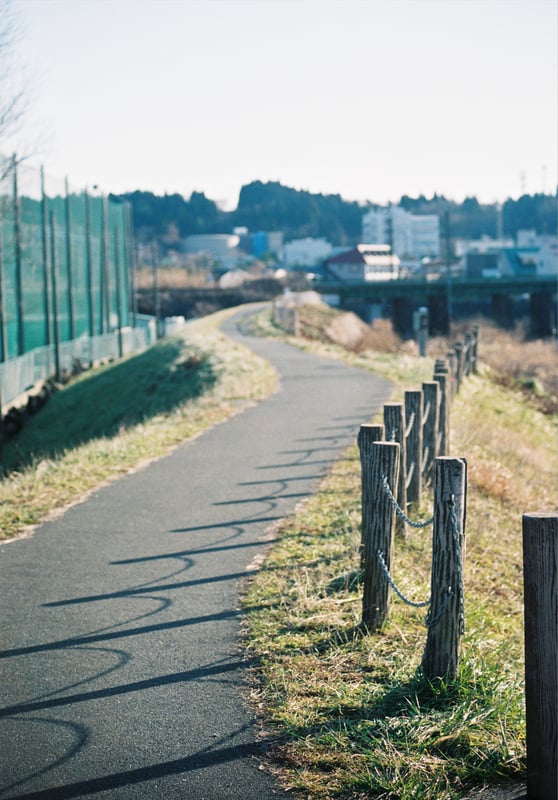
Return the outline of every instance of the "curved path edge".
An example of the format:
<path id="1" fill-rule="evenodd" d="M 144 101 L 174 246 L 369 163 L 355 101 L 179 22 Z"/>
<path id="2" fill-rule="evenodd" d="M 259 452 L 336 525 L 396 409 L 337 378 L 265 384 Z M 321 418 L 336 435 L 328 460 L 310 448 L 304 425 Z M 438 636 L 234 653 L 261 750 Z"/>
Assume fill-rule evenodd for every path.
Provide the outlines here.
<path id="1" fill-rule="evenodd" d="M 390 394 L 389 383 L 377 376 L 308 354 L 281 341 L 247 338 L 235 329 L 236 316 L 222 325 L 225 333 L 238 338 L 277 367 L 282 385 L 277 393 L 177 448 L 173 453 L 94 492 L 87 500 L 39 527 L 34 536 L 15 541 L 0 553 L 0 798 L 76 798 L 96 796 L 112 799 L 263 800 L 288 796 L 262 766 L 265 751 L 246 700 L 248 663 L 239 647 L 240 620 L 239 592 L 255 557 L 267 546 L 274 524 L 292 512 L 298 502 L 313 493 L 333 462 L 355 440 L 359 425 L 370 418 Z"/>

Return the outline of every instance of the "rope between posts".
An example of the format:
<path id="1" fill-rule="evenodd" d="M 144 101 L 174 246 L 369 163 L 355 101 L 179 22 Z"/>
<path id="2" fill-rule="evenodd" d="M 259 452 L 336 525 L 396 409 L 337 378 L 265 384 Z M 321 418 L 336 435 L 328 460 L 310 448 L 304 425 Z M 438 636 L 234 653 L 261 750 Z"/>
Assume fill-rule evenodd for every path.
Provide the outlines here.
<path id="1" fill-rule="evenodd" d="M 465 632 L 464 597 L 462 566 L 462 556 L 460 534 L 459 534 L 457 517 L 455 509 L 455 500 L 454 495 L 451 495 L 449 503 L 450 504 L 449 515 L 456 554 L 457 570 L 457 578 L 459 594 L 459 631 L 462 636 Z"/>
<path id="2" fill-rule="evenodd" d="M 421 467 L 421 471 L 424 472 L 426 465 L 428 461 L 430 449 L 428 445 L 424 448 L 423 455 L 423 457 Z"/>
<path id="3" fill-rule="evenodd" d="M 415 422 L 416 412 L 413 411 L 411 415 L 410 419 L 405 431 L 405 438 L 408 438 L 413 428 Z"/>
<path id="4" fill-rule="evenodd" d="M 426 423 L 429 417 L 431 409 L 431 403 L 430 400 L 427 404 L 422 417 L 422 425 L 423 427 Z"/>
<path id="5" fill-rule="evenodd" d="M 417 608 L 424 608 L 430 605 L 430 599 L 423 602 L 416 602 L 412 601 L 405 596 L 397 586 L 390 574 L 386 563 L 383 557 L 382 551 L 378 548 L 377 553 L 378 561 L 387 580 L 392 589 L 393 589 L 403 602 L 412 607 Z"/>
<path id="6" fill-rule="evenodd" d="M 406 478 L 406 484 L 405 482 L 406 489 L 408 489 L 411 483 L 413 477 L 415 466 L 415 462 L 413 461 L 410 466 L 407 473 Z"/>
<path id="7" fill-rule="evenodd" d="M 417 528 L 423 528 L 427 527 L 433 523 L 434 517 L 433 517 L 428 520 L 420 522 L 411 520 L 399 505 L 390 487 L 386 476 L 382 475 L 382 480 L 384 489 L 388 497 L 398 516 L 411 526 Z"/>
<path id="8" fill-rule="evenodd" d="M 384 559 L 382 551 L 378 548 L 377 553 L 377 558 L 383 573 L 390 586 L 397 595 L 403 602 L 411 607 L 419 609 L 427 607 L 431 605 L 431 598 L 425 601 L 419 602 L 413 601 L 406 597 L 396 584 L 391 575 Z M 431 617 L 431 611 L 429 611 L 424 620 L 425 626 L 430 628 L 435 626 L 439 621 L 447 609 L 450 597 L 454 594 L 450 586 L 447 590 L 447 595 L 438 613 L 435 617 Z"/>

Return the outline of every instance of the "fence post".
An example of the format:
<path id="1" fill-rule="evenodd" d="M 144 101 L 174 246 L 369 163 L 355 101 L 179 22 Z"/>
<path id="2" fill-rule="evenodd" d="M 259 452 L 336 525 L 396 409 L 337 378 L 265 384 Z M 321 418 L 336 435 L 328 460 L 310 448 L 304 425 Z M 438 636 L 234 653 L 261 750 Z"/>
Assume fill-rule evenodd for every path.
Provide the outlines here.
<path id="1" fill-rule="evenodd" d="M 407 502 L 420 504 L 422 484 L 421 476 L 422 454 L 422 391 L 405 391 L 405 416 L 407 427 L 405 432 L 406 438 Z"/>
<path id="2" fill-rule="evenodd" d="M 527 800 L 557 800 L 558 796 L 558 515 L 526 514 L 523 519 L 524 610 L 525 630 L 525 670 L 527 769 Z"/>
<path id="3" fill-rule="evenodd" d="M 464 362 L 464 375 L 468 377 L 471 373 L 472 346 L 473 341 L 471 332 L 465 335 Z"/>
<path id="4" fill-rule="evenodd" d="M 455 395 L 460 391 L 461 383 L 463 377 L 464 367 L 464 346 L 462 342 L 457 342 L 454 347 L 456 355 L 455 389 Z"/>
<path id="5" fill-rule="evenodd" d="M 447 456 L 449 453 L 449 438 L 450 432 L 449 425 L 450 397 L 448 385 L 449 375 L 440 371 L 434 374 L 434 379 L 440 386 L 439 414 L 438 425 L 438 441 L 437 452 L 439 456 Z"/>
<path id="6" fill-rule="evenodd" d="M 372 463 L 372 446 L 375 442 L 384 440 L 384 429 L 383 425 L 363 424 L 360 427 L 357 439 L 357 443 L 359 448 L 361 467 L 361 495 L 362 509 L 369 507 L 369 500 L 368 493 L 370 489 L 370 479 Z M 363 523 L 361 542 L 361 565 L 364 565 L 364 525 Z"/>
<path id="7" fill-rule="evenodd" d="M 13 183 L 14 225 L 13 235 L 14 239 L 15 279 L 15 292 L 17 323 L 17 356 L 25 354 L 24 302 L 23 297 L 23 280 L 22 276 L 23 266 L 23 251 L 21 221 L 21 205 L 18 187 L 18 165 L 15 153 L 12 157 Z"/>
<path id="8" fill-rule="evenodd" d="M 51 252 L 51 280 L 52 302 L 53 328 L 54 361 L 55 365 L 55 378 L 59 383 L 61 379 L 60 344 L 59 311 L 58 300 L 58 289 L 57 274 L 58 264 L 56 250 L 56 221 L 54 212 L 51 211 L 49 215 L 50 244 Z"/>
<path id="9" fill-rule="evenodd" d="M 472 344 L 472 361 L 471 359 L 472 373 L 477 375 L 478 369 L 477 363 L 478 355 L 478 342 L 479 338 L 480 326 L 478 325 L 473 325 Z"/>
<path id="10" fill-rule="evenodd" d="M 430 679 L 441 678 L 452 680 L 457 676 L 459 657 L 459 640 L 464 631 L 463 592 L 463 566 L 465 546 L 465 533 L 467 466 L 465 459 L 437 458 L 435 470 L 432 573 L 431 584 L 431 602 L 429 615 L 427 640 L 423 656 L 422 665 L 426 677 Z"/>
<path id="11" fill-rule="evenodd" d="M 387 441 L 394 441 L 398 443 L 400 447 L 399 472 L 396 495 L 397 503 L 405 513 L 407 509 L 406 460 L 405 433 L 405 416 L 403 404 L 397 403 L 395 404 L 384 404 L 384 411 L 385 437 Z M 401 518 L 397 515 L 396 522 L 396 532 L 404 537 L 406 534 L 405 524 Z"/>
<path id="12" fill-rule="evenodd" d="M 46 346 L 50 346 L 51 342 L 51 321 L 50 298 L 50 278 L 49 269 L 48 236 L 49 225 L 48 216 L 48 202 L 45 189 L 45 180 L 44 169 L 41 165 L 40 172 L 41 194 L 41 233 L 42 255 L 43 306 L 45 330 L 44 337 L 44 342 Z"/>
<path id="13" fill-rule="evenodd" d="M 385 476 L 390 487 L 397 485 L 399 454 L 399 445 L 395 442 L 376 442 L 371 445 L 370 469 L 367 479 L 367 485 L 363 492 L 362 520 L 364 581 L 362 623 L 368 630 L 374 631 L 379 629 L 387 618 L 389 607 L 389 584 L 378 559 L 380 551 L 389 571 L 391 564 L 391 554 L 393 542 L 395 510 L 384 488 L 383 482 Z"/>
<path id="14" fill-rule="evenodd" d="M 456 378 L 457 364 L 457 360 L 455 351 L 448 351 L 447 356 L 447 360 L 449 380 L 448 387 L 449 397 L 452 398 L 456 393 L 456 389 L 457 383 Z"/>
<path id="15" fill-rule="evenodd" d="M 432 483 L 435 460 L 438 454 L 438 433 L 439 403 L 440 395 L 438 381 L 423 382 L 422 387 L 424 402 L 423 427 L 423 463 L 422 465 L 423 479 L 425 483 Z"/>

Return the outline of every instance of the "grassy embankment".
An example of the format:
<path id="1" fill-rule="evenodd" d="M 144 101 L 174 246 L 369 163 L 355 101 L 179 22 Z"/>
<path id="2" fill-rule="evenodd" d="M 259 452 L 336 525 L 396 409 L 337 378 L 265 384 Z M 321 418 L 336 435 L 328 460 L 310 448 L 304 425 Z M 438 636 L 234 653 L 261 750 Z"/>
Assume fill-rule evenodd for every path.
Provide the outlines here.
<path id="1" fill-rule="evenodd" d="M 144 352 L 84 373 L 51 398 L 46 407 L 32 419 L 17 437 L 2 447 L 1 462 L 3 477 L 0 483 L 0 539 L 12 538 L 73 502 L 77 501 L 104 482 L 169 452 L 171 448 L 230 416 L 248 403 L 260 399 L 276 389 L 276 374 L 272 368 L 244 347 L 234 343 L 218 332 L 218 325 L 230 310 L 192 323 L 179 336 L 164 340 Z"/>
<path id="2" fill-rule="evenodd" d="M 366 635 L 360 630 L 361 592 L 344 579 L 359 566 L 360 468 L 356 447 L 337 463 L 318 494 L 281 527 L 280 538 L 248 592 L 246 638 L 261 667 L 253 699 L 276 737 L 275 753 L 282 762 L 282 780 L 306 798 L 381 798 L 446 800 L 462 797 L 468 789 L 524 778 L 525 760 L 524 724 L 521 514 L 539 510 L 558 511 L 556 488 L 558 472 L 556 416 L 538 410 L 546 379 L 557 373 L 558 354 L 551 344 L 537 348 L 538 396 L 525 397 L 530 372 L 524 356 L 513 357 L 522 370 L 514 376 L 481 363 L 479 374 L 466 380 L 452 407 L 451 454 L 468 458 L 469 476 L 465 585 L 466 623 L 459 677 L 455 683 L 431 685 L 421 676 L 420 663 L 426 638 L 423 614 L 392 598 L 389 622 L 379 635 Z M 321 340 L 303 345 L 382 373 L 396 383 L 395 398 L 432 376 L 433 358 L 420 359 L 405 353 L 364 352 L 350 355 Z M 419 601 L 428 597 L 431 547 L 429 534 L 408 529 L 407 540 L 396 540 L 393 575 L 405 595 Z M 535 345 L 518 345 L 513 339 L 486 327 L 481 334 L 481 361 L 485 352 L 502 371 L 501 352 L 528 353 Z M 302 330 L 318 339 L 329 314 L 314 309 L 302 321 Z M 277 333 L 265 318 L 261 319 L 262 332 Z M 413 515 L 424 519 L 432 511 L 426 505 Z M 433 349 L 444 352 L 448 342 L 433 342 Z M 544 394 L 546 411 L 557 403 Z M 391 334 L 385 349 L 394 350 Z"/>

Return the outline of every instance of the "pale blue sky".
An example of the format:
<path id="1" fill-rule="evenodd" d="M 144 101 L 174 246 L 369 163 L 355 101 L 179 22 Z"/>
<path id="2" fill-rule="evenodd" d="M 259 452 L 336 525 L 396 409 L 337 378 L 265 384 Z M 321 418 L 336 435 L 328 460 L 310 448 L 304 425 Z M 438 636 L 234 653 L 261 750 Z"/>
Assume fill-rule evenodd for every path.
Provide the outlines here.
<path id="1" fill-rule="evenodd" d="M 278 180 L 293 187 L 382 203 L 398 200 L 401 194 L 440 193 L 457 200 L 474 194 L 486 203 L 517 196 L 522 192 L 553 191 L 557 183 L 558 119 L 558 3 L 554 0 L 11 0 L 24 28 L 18 52 L 29 73 L 31 112 L 16 149 L 32 149 L 49 174 L 68 176 L 73 184 L 99 185 L 103 190 L 117 192 L 135 189 L 188 194 L 195 189 L 229 206 L 235 205 L 241 185 L 255 179 Z"/>

